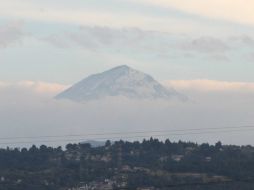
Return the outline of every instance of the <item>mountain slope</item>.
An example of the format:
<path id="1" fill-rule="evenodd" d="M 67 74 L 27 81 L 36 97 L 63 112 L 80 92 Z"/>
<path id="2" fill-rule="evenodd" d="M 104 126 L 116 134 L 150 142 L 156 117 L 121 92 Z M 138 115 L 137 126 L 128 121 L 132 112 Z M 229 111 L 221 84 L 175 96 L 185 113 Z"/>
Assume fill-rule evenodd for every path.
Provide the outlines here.
<path id="1" fill-rule="evenodd" d="M 99 74 L 92 75 L 73 85 L 73 86 L 56 96 L 57 99 L 68 99 L 76 101 L 86 101 L 95 99 L 99 99 L 107 97 L 113 97 L 122 96 L 127 98 L 136 99 L 168 99 L 172 97 L 181 97 L 174 89 L 167 89 L 157 82 L 151 76 L 141 72 L 133 69 L 125 65 L 122 66 L 119 66 Z"/>

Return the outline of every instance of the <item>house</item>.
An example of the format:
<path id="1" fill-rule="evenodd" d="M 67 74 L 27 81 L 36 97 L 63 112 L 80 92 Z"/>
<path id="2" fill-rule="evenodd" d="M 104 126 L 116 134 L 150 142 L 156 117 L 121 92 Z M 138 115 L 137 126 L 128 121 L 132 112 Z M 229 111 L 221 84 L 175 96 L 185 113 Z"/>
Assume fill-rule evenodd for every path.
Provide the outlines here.
<path id="1" fill-rule="evenodd" d="M 173 155 L 172 154 L 171 159 L 177 162 L 180 162 L 183 158 L 185 156 L 181 155 Z"/>

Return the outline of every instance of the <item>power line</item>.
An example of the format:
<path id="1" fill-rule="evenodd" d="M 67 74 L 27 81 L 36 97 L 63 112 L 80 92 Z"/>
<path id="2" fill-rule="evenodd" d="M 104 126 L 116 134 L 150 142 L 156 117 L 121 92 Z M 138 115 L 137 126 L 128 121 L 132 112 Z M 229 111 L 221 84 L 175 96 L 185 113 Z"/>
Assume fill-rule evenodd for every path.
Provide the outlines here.
<path id="1" fill-rule="evenodd" d="M 144 136 L 125 136 L 107 137 L 102 137 L 89 139 L 85 138 L 79 139 L 67 139 L 49 140 L 42 140 L 30 141 L 26 141 L 4 142 L 0 143 L 0 145 L 5 145 L 24 144 L 28 144 L 43 143 L 62 142 L 71 142 L 76 141 L 81 142 L 87 140 L 104 140 L 123 139 L 121 140 L 126 139 L 143 138 L 156 137 L 160 137 L 179 136 L 193 135 L 204 134 L 215 134 L 226 133 L 231 132 L 229 133 L 236 132 L 243 132 L 254 131 L 254 129 L 248 129 L 246 130 L 241 129 L 237 130 L 231 130 L 213 131 L 206 131 L 198 132 L 180 133 L 173 133 L 163 134 Z"/>
<path id="2" fill-rule="evenodd" d="M 54 138 L 73 137 L 80 137 L 95 136 L 114 135 L 129 134 L 137 134 L 154 133 L 158 133 L 173 132 L 177 132 L 196 131 L 202 131 L 211 130 L 236 129 L 241 129 L 254 128 L 254 126 L 250 125 L 248 126 L 242 126 L 226 127 L 222 127 L 204 128 L 198 128 L 182 129 L 164 130 L 160 130 L 142 131 L 124 132 L 120 132 L 102 133 L 97 133 L 79 134 L 61 135 L 53 135 L 35 136 L 25 136 L 7 137 L 0 137 L 0 140 L 4 140 L 21 139 L 31 139 L 50 138 Z"/>

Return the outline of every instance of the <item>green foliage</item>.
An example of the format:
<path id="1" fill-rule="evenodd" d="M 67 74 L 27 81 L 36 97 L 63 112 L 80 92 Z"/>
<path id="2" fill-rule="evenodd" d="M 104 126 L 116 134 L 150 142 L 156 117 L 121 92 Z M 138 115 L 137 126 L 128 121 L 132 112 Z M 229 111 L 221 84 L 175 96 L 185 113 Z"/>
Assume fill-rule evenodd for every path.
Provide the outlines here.
<path id="1" fill-rule="evenodd" d="M 129 188 L 133 189 L 140 187 L 153 186 L 162 189 L 166 186 L 170 186 L 170 189 L 176 189 L 175 185 L 187 184 L 187 187 L 183 186 L 176 188 L 181 189 L 200 189 L 213 189 L 213 187 L 203 186 L 198 185 L 194 186 L 190 183 L 205 183 L 210 180 L 214 180 L 213 176 L 224 176 L 220 179 L 228 179 L 240 182 L 233 184 L 226 184 L 216 185 L 218 189 L 226 189 L 226 186 L 233 190 L 241 181 L 245 180 L 252 181 L 254 178 L 254 148 L 250 146 L 230 146 L 222 145 L 220 141 L 214 145 L 204 144 L 199 145 L 195 143 L 187 142 L 171 142 L 169 139 L 164 142 L 151 138 L 140 142 L 127 142 L 121 141 L 113 143 L 109 141 L 105 142 L 105 146 L 92 148 L 90 144 L 68 144 L 65 151 L 60 147 L 54 148 L 43 145 L 39 147 L 33 146 L 28 149 L 24 148 L 20 149 L 0 149 L 0 190 L 17 190 L 30 189 L 61 190 L 77 186 L 81 183 L 88 183 L 94 181 L 119 178 L 119 176 L 124 176 Z M 242 186 L 250 189 L 254 189 L 254 184 L 241 182 Z M 123 166 L 128 166 L 129 169 L 125 170 L 119 169 L 119 163 Z"/>

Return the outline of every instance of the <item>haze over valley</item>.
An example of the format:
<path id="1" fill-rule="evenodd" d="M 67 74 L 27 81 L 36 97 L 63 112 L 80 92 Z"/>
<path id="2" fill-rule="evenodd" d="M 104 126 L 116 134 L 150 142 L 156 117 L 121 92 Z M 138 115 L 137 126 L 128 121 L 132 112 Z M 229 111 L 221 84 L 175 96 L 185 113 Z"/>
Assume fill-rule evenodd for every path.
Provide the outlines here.
<path id="1" fill-rule="evenodd" d="M 171 130 L 201 128 L 205 130 L 212 127 L 219 128 L 249 126 L 254 124 L 253 114 L 254 76 L 253 54 L 254 50 L 253 19 L 252 8 L 253 2 L 244 3 L 236 1 L 210 1 L 191 0 L 190 2 L 162 1 L 153 2 L 149 0 L 137 2 L 130 0 L 85 1 L 79 0 L 72 2 L 65 0 L 47 1 L 23 0 L 2 1 L 0 9 L 0 113 L 0 130 L 3 146 L 7 146 L 9 141 L 48 141 L 53 139 L 16 139 L 12 137 L 18 137 L 97 133 L 97 132 L 124 133 L 135 131 Z M 199 142 L 215 142 L 220 140 L 226 143 L 241 144 L 253 144 L 253 132 L 251 128 L 236 132 L 223 132 L 216 134 L 171 135 L 173 140 L 191 140 Z M 57 144 L 63 142 L 51 142 Z"/>

